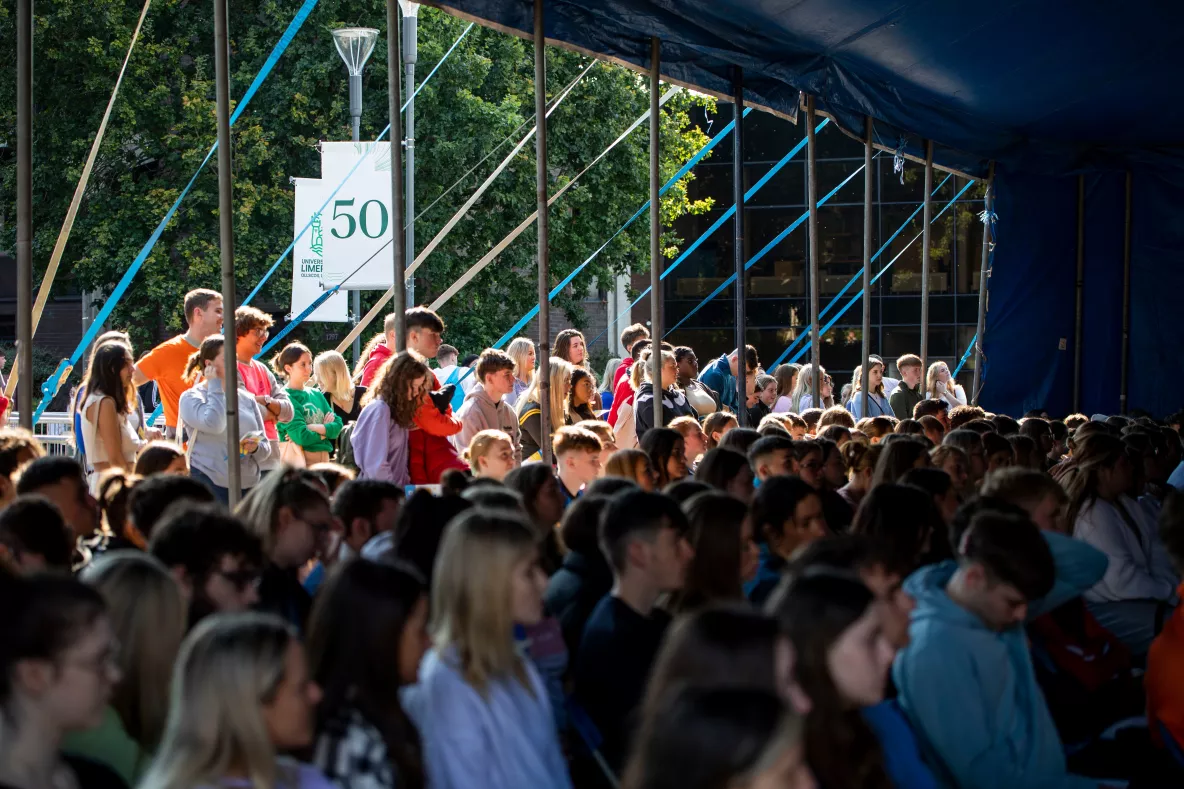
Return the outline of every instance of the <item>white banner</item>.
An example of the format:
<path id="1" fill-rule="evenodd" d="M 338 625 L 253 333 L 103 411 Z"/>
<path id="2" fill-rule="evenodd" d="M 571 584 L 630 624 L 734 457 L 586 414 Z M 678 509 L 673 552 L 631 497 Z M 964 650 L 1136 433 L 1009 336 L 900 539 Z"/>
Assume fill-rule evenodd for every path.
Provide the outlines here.
<path id="1" fill-rule="evenodd" d="M 386 290 L 393 283 L 393 250 L 392 246 L 390 147 L 388 142 L 321 142 L 321 169 L 323 181 L 336 186 L 349 174 L 348 179 L 324 210 L 324 277 L 327 284 L 337 284 L 365 261 L 374 256 L 361 270 L 351 276 L 345 287 L 362 290 Z"/>
<path id="2" fill-rule="evenodd" d="M 324 241 L 327 235 L 324 228 L 323 217 L 318 216 L 303 236 L 297 240 L 293 249 L 292 316 L 298 315 L 323 294 L 322 281 L 329 281 L 324 278 Z M 294 236 L 304 229 L 332 191 L 335 182 L 326 182 L 319 179 L 295 178 Z M 348 297 L 344 290 L 329 298 L 307 317 L 307 321 L 334 322 L 348 322 Z"/>

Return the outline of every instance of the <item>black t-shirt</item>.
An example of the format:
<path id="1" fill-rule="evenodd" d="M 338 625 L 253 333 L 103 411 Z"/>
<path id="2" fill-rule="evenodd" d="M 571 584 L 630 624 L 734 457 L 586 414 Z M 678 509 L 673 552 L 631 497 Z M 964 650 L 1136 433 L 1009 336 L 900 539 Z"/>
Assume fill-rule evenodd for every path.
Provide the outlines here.
<path id="1" fill-rule="evenodd" d="M 353 394 L 353 399 L 352 408 L 348 411 L 342 410 L 328 394 L 325 395 L 330 401 L 333 412 L 342 419 L 343 425 L 348 424 L 357 420 L 361 412 L 361 399 L 367 391 L 367 387 L 355 386 Z"/>

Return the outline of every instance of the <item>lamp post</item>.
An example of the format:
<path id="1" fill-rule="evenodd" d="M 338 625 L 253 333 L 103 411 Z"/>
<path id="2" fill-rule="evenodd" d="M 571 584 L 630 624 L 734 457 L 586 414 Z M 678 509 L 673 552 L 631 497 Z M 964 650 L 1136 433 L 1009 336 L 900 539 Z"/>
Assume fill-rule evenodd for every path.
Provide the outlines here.
<path id="1" fill-rule="evenodd" d="M 346 65 L 349 77 L 349 109 L 351 120 L 353 142 L 360 142 L 360 122 L 362 111 L 362 69 L 373 52 L 379 31 L 372 28 L 341 28 L 331 32 L 338 53 Z M 361 314 L 360 290 L 351 289 L 352 311 L 356 320 Z M 360 361 L 361 351 L 360 338 L 355 338 L 353 345 L 353 353 L 355 364 Z"/>
<path id="2" fill-rule="evenodd" d="M 419 3 L 412 0 L 398 0 L 403 14 L 403 43 L 402 52 L 405 71 L 405 93 L 408 98 L 405 122 L 405 147 L 406 151 L 405 168 L 406 254 L 411 261 L 415 259 L 415 198 L 414 194 L 415 182 L 414 176 L 415 172 L 415 68 L 417 61 L 417 34 Z M 415 305 L 415 286 L 413 277 L 406 282 L 406 302 L 409 308 Z"/>

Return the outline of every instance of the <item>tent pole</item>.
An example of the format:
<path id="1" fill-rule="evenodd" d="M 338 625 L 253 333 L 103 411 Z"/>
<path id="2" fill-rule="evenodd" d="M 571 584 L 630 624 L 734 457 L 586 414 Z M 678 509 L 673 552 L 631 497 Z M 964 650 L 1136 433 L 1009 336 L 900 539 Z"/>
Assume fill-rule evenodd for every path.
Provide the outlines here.
<path id="1" fill-rule="evenodd" d="M 820 297 L 817 206 L 817 154 L 815 129 L 816 119 L 815 97 L 807 94 L 807 115 L 806 122 L 808 162 L 807 182 L 809 263 L 810 293 L 811 343 L 812 385 L 812 401 L 814 407 L 821 408 L 820 338 L 819 323 L 819 297 Z"/>
<path id="2" fill-rule="evenodd" d="M 1085 229 L 1085 192 L 1084 175 L 1079 175 L 1078 182 L 1077 213 L 1077 232 L 1076 293 L 1073 386 L 1073 411 L 1079 413 L 1081 406 L 1081 393 L 1080 389 L 1081 379 L 1083 328 L 1084 245 Z"/>
<path id="3" fill-rule="evenodd" d="M 735 346 L 737 350 L 737 374 L 736 378 L 738 413 L 737 418 L 740 427 L 749 427 L 747 410 L 746 327 L 746 294 L 744 264 L 744 241 L 743 130 L 744 95 L 742 67 L 734 67 L 733 98 L 735 128 L 733 134 L 733 198 L 736 209 L 734 220 L 734 263 L 736 282 L 735 323 Z"/>
<path id="4" fill-rule="evenodd" d="M 863 269 L 862 286 L 863 292 L 862 311 L 862 352 L 861 413 L 865 418 L 869 412 L 869 399 L 871 311 L 871 266 L 873 222 L 873 172 L 872 168 L 873 146 L 873 119 L 868 115 L 865 120 L 865 137 L 864 160 L 865 177 L 863 245 Z"/>
<path id="5" fill-rule="evenodd" d="M 234 264 L 234 234 L 232 148 L 230 132 L 229 64 L 228 19 L 227 0 L 214 0 L 216 108 L 218 159 L 219 228 L 223 302 L 232 317 L 237 304 Z M 224 383 L 227 427 L 226 436 L 228 459 L 228 488 L 230 509 L 235 507 L 242 493 L 239 443 L 238 388 L 238 365 L 229 363 L 225 365 Z M 234 347 L 229 347 L 223 352 L 228 363 L 235 357 Z"/>
<path id="6" fill-rule="evenodd" d="M 551 432 L 550 365 L 551 346 L 550 341 L 549 283 L 549 220 L 547 170 L 548 150 L 546 106 L 546 78 L 544 0 L 534 0 L 534 42 L 536 142 L 536 187 L 538 240 L 537 244 L 539 309 L 538 322 L 539 341 L 538 350 L 538 364 L 541 429 L 549 436 Z M 550 440 L 543 440 L 540 448 L 543 464 L 552 463 L 552 448 Z"/>
<path id="7" fill-rule="evenodd" d="M 989 168 L 986 192 L 984 202 L 984 209 L 988 218 L 983 225 L 983 236 L 979 286 L 978 311 L 975 345 L 975 363 L 972 387 L 971 403 L 977 406 L 982 378 L 983 356 L 982 350 L 985 334 L 985 317 L 988 304 L 988 293 L 991 223 L 991 216 L 993 209 L 993 181 L 995 164 L 991 161 Z"/>
<path id="8" fill-rule="evenodd" d="M 391 175 L 392 194 L 391 213 L 393 270 L 392 274 L 393 312 L 396 317 L 396 352 L 406 350 L 406 324 L 407 294 L 405 285 L 406 255 L 406 237 L 401 230 L 404 226 L 404 198 L 403 133 L 401 109 L 401 92 L 402 64 L 399 22 L 402 15 L 398 0 L 387 0 L 388 86 L 388 107 L 390 127 Z"/>
<path id="9" fill-rule="evenodd" d="M 930 254 L 931 234 L 933 177 L 933 140 L 925 140 L 925 151 L 923 235 L 921 286 L 921 323 L 920 354 L 922 362 L 922 384 L 924 384 L 929 365 L 929 308 L 931 252 Z"/>
<path id="10" fill-rule="evenodd" d="M 650 41 L 649 105 L 650 109 L 649 126 L 650 137 L 649 164 L 651 311 L 651 336 L 655 343 L 651 356 L 651 378 L 654 387 L 653 410 L 653 426 L 658 427 L 663 426 L 662 409 L 662 359 L 660 339 L 663 335 L 662 324 L 662 309 L 663 295 L 661 279 L 662 260 L 661 253 L 660 158 L 660 123 L 659 104 L 660 90 L 661 40 L 654 35 Z"/>
<path id="11" fill-rule="evenodd" d="M 1123 295 L 1121 369 L 1120 414 L 1125 415 L 1128 411 L 1129 361 L 1130 327 L 1131 234 L 1132 212 L 1132 173 L 1127 171 L 1125 183 L 1125 208 L 1123 262 Z"/>
<path id="12" fill-rule="evenodd" d="M 16 398 L 20 426 L 28 430 L 32 429 L 34 379 L 32 365 L 32 141 L 33 18 L 32 0 L 17 0 L 16 22 L 17 56 L 16 112 L 17 116 L 17 171 L 16 192 L 17 214 L 16 241 L 17 273 L 17 335 L 20 346 L 18 373 L 24 384 L 18 388 Z"/>

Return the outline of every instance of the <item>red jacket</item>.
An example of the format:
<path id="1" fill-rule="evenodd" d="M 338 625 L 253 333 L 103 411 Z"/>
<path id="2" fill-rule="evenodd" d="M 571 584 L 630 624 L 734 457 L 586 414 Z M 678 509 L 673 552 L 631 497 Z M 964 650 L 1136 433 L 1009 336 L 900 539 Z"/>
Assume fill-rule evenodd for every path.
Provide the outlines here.
<path id="1" fill-rule="evenodd" d="M 627 397 L 634 393 L 629 383 L 630 373 L 634 361 L 631 357 L 625 359 L 614 374 L 613 388 L 614 398 L 608 417 L 609 424 L 615 425 L 619 408 Z"/>
<path id="2" fill-rule="evenodd" d="M 378 371 L 385 362 L 393 355 L 391 349 L 384 343 L 380 343 L 373 348 L 364 365 L 360 385 L 368 388 L 372 385 Z"/>
<path id="3" fill-rule="evenodd" d="M 425 398 L 413 417 L 416 428 L 410 432 L 408 445 L 410 482 L 417 485 L 437 484 L 445 471 L 454 468 L 464 471 L 470 467 L 459 458 L 449 438 L 462 430 L 462 422 L 453 415 L 451 408 L 443 415 L 429 398 Z M 432 382 L 434 391 L 440 386 L 433 373 Z"/>

